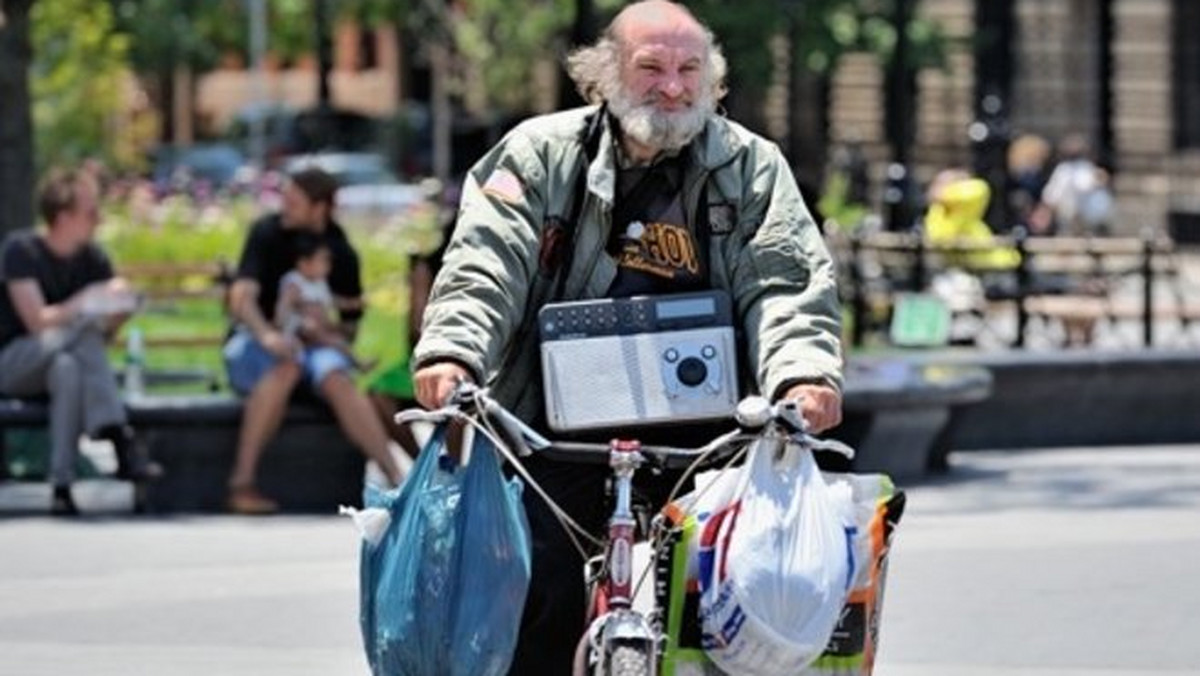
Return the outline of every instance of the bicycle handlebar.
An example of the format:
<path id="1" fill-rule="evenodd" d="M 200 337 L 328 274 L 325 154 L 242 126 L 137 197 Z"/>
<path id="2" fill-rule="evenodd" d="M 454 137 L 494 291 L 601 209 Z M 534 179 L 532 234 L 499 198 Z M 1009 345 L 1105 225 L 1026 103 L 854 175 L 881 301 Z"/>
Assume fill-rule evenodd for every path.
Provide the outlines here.
<path id="1" fill-rule="evenodd" d="M 695 449 L 645 445 L 640 446 L 640 453 L 667 468 L 686 467 L 702 456 L 709 455 L 714 461 L 727 456 L 742 443 L 752 441 L 774 431 L 783 432 L 780 436 L 811 450 L 836 452 L 850 459 L 855 455 L 852 448 L 836 440 L 815 438 L 808 433 L 795 401 L 783 400 L 774 404 L 759 396 L 750 396 L 741 400 L 734 411 L 738 427 L 719 436 L 704 446 Z M 499 426 L 518 455 L 524 457 L 536 452 L 561 460 L 592 463 L 607 462 L 611 450 L 608 444 L 549 440 L 530 427 L 488 395 L 486 390 L 464 381 L 455 390 L 446 406 L 434 410 L 408 409 L 395 415 L 395 422 L 405 424 L 420 421 L 439 423 L 461 417 L 484 416 Z"/>

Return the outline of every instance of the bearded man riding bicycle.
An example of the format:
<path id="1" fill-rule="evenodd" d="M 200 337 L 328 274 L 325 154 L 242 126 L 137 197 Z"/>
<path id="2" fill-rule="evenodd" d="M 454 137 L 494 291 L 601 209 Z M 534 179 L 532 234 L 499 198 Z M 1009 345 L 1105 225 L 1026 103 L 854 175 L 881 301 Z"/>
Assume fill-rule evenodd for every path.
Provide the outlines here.
<path id="1" fill-rule="evenodd" d="M 417 398 L 427 409 L 442 405 L 462 378 L 489 385 L 493 398 L 538 429 L 546 424 L 537 332 L 538 309 L 550 302 L 719 290 L 731 297 L 746 387 L 770 397 L 796 399 L 811 433 L 831 428 L 841 420 L 840 312 L 832 261 L 779 147 L 716 113 L 727 66 L 711 32 L 682 6 L 663 0 L 645 0 L 624 8 L 597 43 L 569 56 L 568 71 L 591 106 L 527 119 L 490 150 L 466 175 L 455 233 L 426 309 L 422 336 L 413 357 Z M 525 502 L 533 538 L 532 581 L 511 674 L 567 673 L 586 616 L 581 559 L 540 499 L 527 492 Z M 541 486 L 580 523 L 597 532 L 605 525 L 604 468 L 532 458 L 526 466 Z"/>

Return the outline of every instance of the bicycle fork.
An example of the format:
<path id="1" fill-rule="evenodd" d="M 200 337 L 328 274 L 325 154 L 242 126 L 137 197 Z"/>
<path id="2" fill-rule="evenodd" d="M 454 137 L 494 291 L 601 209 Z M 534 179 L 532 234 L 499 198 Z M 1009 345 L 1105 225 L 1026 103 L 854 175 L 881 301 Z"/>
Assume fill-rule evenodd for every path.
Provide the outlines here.
<path id="1" fill-rule="evenodd" d="M 588 631 L 591 674 L 605 676 L 629 673 L 652 675 L 657 672 L 657 634 L 643 615 L 632 608 L 634 592 L 633 577 L 633 551 L 636 523 L 632 508 L 632 478 L 645 459 L 640 452 L 640 443 L 636 441 L 613 440 L 610 449 L 610 466 L 613 470 L 615 506 L 609 525 L 607 555 L 604 564 L 608 573 L 601 578 L 603 587 L 596 610 L 597 616 Z"/>

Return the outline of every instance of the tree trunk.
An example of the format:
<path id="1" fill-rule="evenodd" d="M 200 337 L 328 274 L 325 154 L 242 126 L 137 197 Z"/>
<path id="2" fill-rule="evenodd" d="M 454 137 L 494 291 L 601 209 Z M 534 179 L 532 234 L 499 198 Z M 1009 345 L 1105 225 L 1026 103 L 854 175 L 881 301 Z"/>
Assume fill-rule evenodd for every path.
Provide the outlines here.
<path id="1" fill-rule="evenodd" d="M 194 83 L 193 74 L 187 63 L 179 62 L 172 73 L 172 89 L 173 131 L 172 142 L 177 146 L 190 146 L 195 140 L 194 107 Z"/>
<path id="2" fill-rule="evenodd" d="M 591 44 L 595 41 L 599 33 L 595 8 L 593 0 L 575 0 L 575 16 L 571 34 L 569 49 L 574 49 Z M 564 110 L 582 105 L 585 103 L 566 71 L 564 63 L 560 67 L 560 85 L 558 95 L 558 109 Z"/>
<path id="3" fill-rule="evenodd" d="M 449 185 L 453 164 L 453 109 L 447 84 L 450 76 L 450 50 L 446 45 L 435 40 L 428 46 L 432 77 L 432 118 L 433 168 L 434 176 L 441 181 L 443 185 Z"/>
<path id="4" fill-rule="evenodd" d="M 29 10 L 34 0 L 5 0 L 3 4 L 4 22 L 0 29 L 0 103 L 0 170 L 0 234 L 34 225 L 33 205 L 34 179 L 33 131 L 28 73 L 32 55 L 30 40 Z"/>
<path id="5" fill-rule="evenodd" d="M 329 111 L 332 107 L 332 95 L 330 79 L 332 68 L 332 48 L 330 19 L 328 9 L 327 0 L 317 0 L 314 6 L 314 21 L 316 33 L 316 48 L 318 64 L 318 108 L 324 112 Z M 329 123 L 327 118 L 322 122 Z M 328 127 L 325 132 L 329 132 Z"/>
<path id="6" fill-rule="evenodd" d="M 176 134 L 175 130 L 176 116 L 174 85 L 174 69 L 161 65 L 156 68 L 153 77 L 153 98 L 157 103 L 160 121 L 159 138 L 160 143 L 169 145 L 174 143 Z"/>

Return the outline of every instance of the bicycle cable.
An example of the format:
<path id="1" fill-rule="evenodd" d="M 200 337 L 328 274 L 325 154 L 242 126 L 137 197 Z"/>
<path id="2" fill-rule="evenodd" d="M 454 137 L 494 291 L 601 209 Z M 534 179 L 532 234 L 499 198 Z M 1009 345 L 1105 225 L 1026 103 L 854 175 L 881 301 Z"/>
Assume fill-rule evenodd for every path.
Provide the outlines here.
<path id="1" fill-rule="evenodd" d="M 581 526 L 562 508 L 552 499 L 531 475 L 515 454 L 502 439 L 503 435 L 496 430 L 486 416 L 481 416 L 482 422 L 460 411 L 457 414 L 481 431 L 490 439 L 504 458 L 513 466 L 514 470 L 534 491 L 545 503 L 564 530 L 583 560 L 588 560 L 588 553 L 576 536 L 580 536 L 598 549 L 604 549 L 604 541 L 594 536 Z M 483 390 L 472 393 L 477 411 L 484 411 L 482 400 L 484 396 Z"/>

